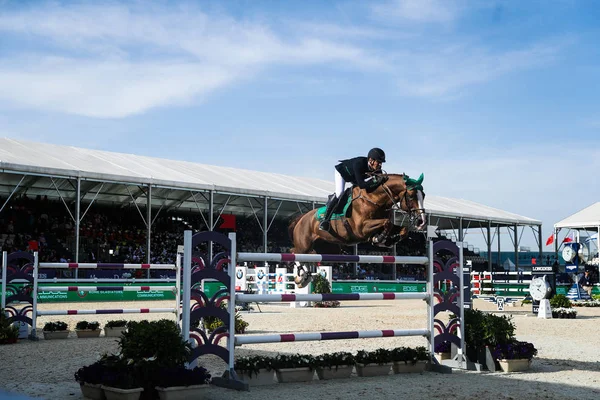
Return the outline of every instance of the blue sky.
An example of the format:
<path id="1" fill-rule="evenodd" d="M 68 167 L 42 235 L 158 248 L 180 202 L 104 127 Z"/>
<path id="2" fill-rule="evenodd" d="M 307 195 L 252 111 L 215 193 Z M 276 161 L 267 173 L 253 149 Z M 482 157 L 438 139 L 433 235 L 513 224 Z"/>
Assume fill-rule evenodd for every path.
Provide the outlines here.
<path id="1" fill-rule="evenodd" d="M 343 1 L 254 1 L 142 2 L 0 1 L 0 136 L 17 138 L 333 180 L 333 165 L 340 159 L 365 154 L 374 145 L 387 150 L 387 172 L 424 173 L 426 194 L 467 199 L 544 221 L 544 241 L 555 222 L 599 200 L 600 67 L 600 5 L 593 1 L 520 1 L 404 0 L 373 2 Z M 522 244 L 533 246 L 533 237 L 525 233 Z"/>

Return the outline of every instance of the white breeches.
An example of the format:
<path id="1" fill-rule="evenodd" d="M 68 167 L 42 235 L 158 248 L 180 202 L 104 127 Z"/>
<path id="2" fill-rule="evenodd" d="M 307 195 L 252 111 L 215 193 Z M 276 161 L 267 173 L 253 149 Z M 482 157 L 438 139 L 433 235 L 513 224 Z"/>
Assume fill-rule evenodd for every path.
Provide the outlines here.
<path id="1" fill-rule="evenodd" d="M 335 169 L 334 168 L 335 174 L 335 193 L 337 198 L 339 198 L 344 191 L 345 189 L 345 181 L 339 172 Z"/>

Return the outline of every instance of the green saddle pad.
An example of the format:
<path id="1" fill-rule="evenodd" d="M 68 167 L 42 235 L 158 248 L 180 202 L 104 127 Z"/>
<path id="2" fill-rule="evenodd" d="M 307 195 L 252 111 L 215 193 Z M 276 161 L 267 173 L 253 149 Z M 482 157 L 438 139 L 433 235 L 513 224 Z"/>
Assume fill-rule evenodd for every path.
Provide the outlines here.
<path id="1" fill-rule="evenodd" d="M 346 196 L 346 202 L 341 212 L 337 213 L 336 214 L 335 210 L 331 217 L 331 221 L 332 220 L 340 219 L 345 216 L 348 209 L 352 201 L 352 197 L 353 196 L 350 195 Z M 326 210 L 326 206 L 321 206 L 323 207 L 318 208 L 316 213 L 315 214 L 315 218 L 319 221 L 323 220 L 324 215 Z M 339 203 L 336 207 L 336 209 L 339 209 Z"/>

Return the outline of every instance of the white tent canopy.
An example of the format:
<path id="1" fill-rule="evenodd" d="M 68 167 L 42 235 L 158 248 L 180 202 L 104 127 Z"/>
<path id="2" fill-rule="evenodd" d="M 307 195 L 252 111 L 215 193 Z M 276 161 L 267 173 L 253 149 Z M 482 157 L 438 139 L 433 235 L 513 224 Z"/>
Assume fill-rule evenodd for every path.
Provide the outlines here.
<path id="1" fill-rule="evenodd" d="M 48 177 L 71 179 L 78 178 L 87 181 L 116 183 L 110 187 L 110 194 L 123 201 L 128 199 L 128 190 L 116 185 L 121 183 L 149 185 L 177 190 L 212 190 L 230 195 L 264 196 L 293 202 L 302 201 L 324 204 L 334 188 L 333 182 L 313 178 L 289 176 L 280 174 L 255 171 L 130 154 L 87 149 L 70 146 L 57 145 L 6 138 L 0 138 L 0 173 L 3 173 L 0 185 L 0 196 L 8 196 L 19 182 L 19 174 L 38 177 L 29 184 L 28 195 L 49 195 L 53 193 L 54 182 L 48 181 Z M 443 228 L 457 227 L 457 219 L 469 220 L 471 228 L 486 227 L 491 223 L 506 226 L 541 226 L 541 221 L 463 199 L 449 198 L 427 194 L 425 201 L 426 212 L 437 218 L 432 223 Z M 161 204 L 161 191 L 155 190 L 152 195 Z M 228 204 L 241 206 L 248 201 L 241 199 L 234 203 L 234 199 Z M 183 198 L 182 202 L 194 209 L 194 203 Z M 108 196 L 105 189 L 97 199 L 101 200 Z M 62 185 L 61 190 L 70 190 L 68 185 Z M 89 190 L 93 196 L 95 189 L 91 184 Z M 298 209 L 294 203 L 291 212 Z"/>
<path id="2" fill-rule="evenodd" d="M 584 209 L 554 224 L 555 229 L 569 228 L 574 229 L 597 229 L 600 225 L 600 202 L 591 205 Z"/>

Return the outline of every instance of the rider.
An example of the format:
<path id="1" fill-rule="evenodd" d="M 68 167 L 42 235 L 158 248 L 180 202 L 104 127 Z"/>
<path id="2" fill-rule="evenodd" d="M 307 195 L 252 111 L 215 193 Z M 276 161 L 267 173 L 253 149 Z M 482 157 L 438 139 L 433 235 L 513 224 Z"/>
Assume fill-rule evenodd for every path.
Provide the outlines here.
<path id="1" fill-rule="evenodd" d="M 319 229 L 327 231 L 330 229 L 330 219 L 337 204 L 345 188 L 345 183 L 349 182 L 358 186 L 362 189 L 370 190 L 385 182 L 385 177 L 374 177 L 368 180 L 368 173 L 372 173 L 380 171 L 382 165 L 385 161 L 385 154 L 383 150 L 379 148 L 373 148 L 368 153 L 367 157 L 361 156 L 349 159 L 343 160 L 335 167 L 335 194 L 329 199 L 323 219 L 319 225 Z"/>

